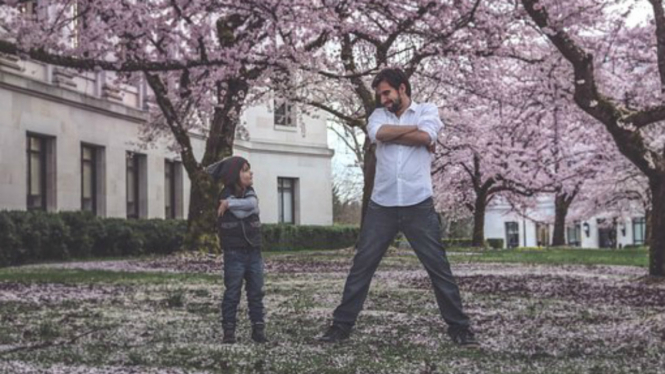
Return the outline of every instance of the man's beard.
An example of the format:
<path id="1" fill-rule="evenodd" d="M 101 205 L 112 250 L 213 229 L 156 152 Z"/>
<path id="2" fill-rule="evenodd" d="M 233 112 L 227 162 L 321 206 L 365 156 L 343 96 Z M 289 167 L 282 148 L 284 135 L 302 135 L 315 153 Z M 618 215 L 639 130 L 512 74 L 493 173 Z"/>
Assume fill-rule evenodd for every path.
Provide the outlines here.
<path id="1" fill-rule="evenodd" d="M 386 107 L 386 109 L 393 113 L 397 113 L 401 108 L 402 104 L 402 101 L 400 97 L 397 97 L 395 101 L 392 104 L 392 105 Z"/>

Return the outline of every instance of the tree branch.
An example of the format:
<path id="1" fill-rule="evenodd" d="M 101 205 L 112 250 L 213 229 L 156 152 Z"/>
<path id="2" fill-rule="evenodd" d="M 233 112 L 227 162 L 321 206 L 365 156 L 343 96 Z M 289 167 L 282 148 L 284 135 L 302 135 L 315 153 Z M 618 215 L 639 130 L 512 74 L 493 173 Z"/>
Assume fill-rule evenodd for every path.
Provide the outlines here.
<path id="1" fill-rule="evenodd" d="M 584 50 L 563 30 L 552 30 L 546 9 L 542 6 L 536 9 L 537 0 L 521 0 L 528 14 L 560 52 L 573 65 L 575 84 L 574 100 L 580 108 L 604 124 L 607 129 L 613 137 L 620 151 L 647 176 L 654 177 L 659 173 L 665 172 L 665 166 L 662 157 L 648 148 L 641 134 L 634 129 L 630 123 L 626 123 L 626 117 L 637 116 L 637 113 L 618 106 L 599 93 L 596 83 L 593 62 L 593 56 Z M 665 110 L 652 110 L 639 117 L 653 122 L 665 120 Z"/>
<path id="2" fill-rule="evenodd" d="M 656 28 L 657 50 L 658 64 L 661 86 L 661 93 L 665 95 L 665 14 L 663 7 L 662 0 L 649 0 L 654 11 Z"/>
<path id="3" fill-rule="evenodd" d="M 353 127 L 364 127 L 365 124 L 364 119 L 356 118 L 347 115 L 324 104 L 317 102 L 309 101 L 305 103 L 317 108 L 325 111 L 333 115 Z"/>
<path id="4" fill-rule="evenodd" d="M 114 62 L 98 59 L 94 59 L 65 56 L 49 52 L 43 49 L 34 49 L 24 50 L 20 48 L 14 43 L 2 40 L 0 40 L 0 53 L 4 53 L 12 55 L 16 55 L 22 58 L 28 57 L 33 60 L 48 64 L 72 68 L 82 70 L 100 70 L 122 72 L 137 72 L 144 71 L 151 72 L 181 70 L 190 68 L 216 66 L 223 66 L 227 65 L 226 61 L 220 59 L 206 60 L 187 60 L 183 61 L 179 60 L 154 61 L 142 60 L 130 60 Z"/>

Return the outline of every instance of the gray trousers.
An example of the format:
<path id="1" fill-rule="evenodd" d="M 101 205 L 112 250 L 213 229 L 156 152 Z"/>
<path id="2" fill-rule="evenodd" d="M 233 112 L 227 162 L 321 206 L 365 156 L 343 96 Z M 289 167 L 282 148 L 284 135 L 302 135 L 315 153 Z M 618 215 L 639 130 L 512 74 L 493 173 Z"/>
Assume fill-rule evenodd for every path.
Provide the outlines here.
<path id="1" fill-rule="evenodd" d="M 357 245 L 352 265 L 345 284 L 342 301 L 333 314 L 333 323 L 349 327 L 354 325 L 366 299 L 372 278 L 381 260 L 399 230 L 403 232 L 431 279 L 436 299 L 441 315 L 449 326 L 460 327 L 469 327 L 469 317 L 463 312 L 459 289 L 454 278 L 441 241 L 441 230 L 439 221 L 433 205 L 432 197 L 418 204 L 406 207 L 384 207 L 370 201 Z"/>

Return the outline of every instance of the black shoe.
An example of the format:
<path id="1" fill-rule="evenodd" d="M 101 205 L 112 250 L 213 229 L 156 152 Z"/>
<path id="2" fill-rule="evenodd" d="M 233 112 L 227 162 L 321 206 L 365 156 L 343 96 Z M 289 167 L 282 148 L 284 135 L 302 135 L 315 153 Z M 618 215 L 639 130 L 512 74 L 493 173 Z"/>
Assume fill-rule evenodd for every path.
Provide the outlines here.
<path id="1" fill-rule="evenodd" d="M 448 327 L 448 334 L 453 342 L 457 345 L 464 348 L 479 348 L 480 346 L 479 342 L 477 341 L 474 333 L 467 327 Z"/>
<path id="2" fill-rule="evenodd" d="M 222 343 L 227 344 L 232 344 L 236 343 L 235 328 L 225 328 L 223 331 L 223 338 Z"/>
<path id="3" fill-rule="evenodd" d="M 260 343 L 264 343 L 268 342 L 268 341 L 265 335 L 265 325 L 261 323 L 257 323 L 252 326 L 252 333 L 251 337 L 254 342 Z"/>
<path id="4" fill-rule="evenodd" d="M 323 336 L 318 339 L 318 341 L 328 343 L 333 343 L 342 341 L 348 339 L 350 336 L 351 329 L 349 326 L 348 328 L 340 326 L 339 324 L 332 324 L 328 329 Z"/>

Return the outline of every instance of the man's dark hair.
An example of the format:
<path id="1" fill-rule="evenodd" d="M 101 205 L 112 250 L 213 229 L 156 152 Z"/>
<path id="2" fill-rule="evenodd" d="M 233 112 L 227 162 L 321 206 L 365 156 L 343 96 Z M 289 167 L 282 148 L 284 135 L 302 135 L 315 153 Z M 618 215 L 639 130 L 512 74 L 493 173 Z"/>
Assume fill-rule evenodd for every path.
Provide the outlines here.
<path id="1" fill-rule="evenodd" d="M 392 87 L 398 91 L 401 84 L 404 84 L 406 88 L 406 95 L 411 98 L 411 87 L 407 77 L 403 70 L 396 68 L 386 68 L 379 72 L 373 81 L 371 86 L 374 90 L 382 82 L 384 81 Z"/>

